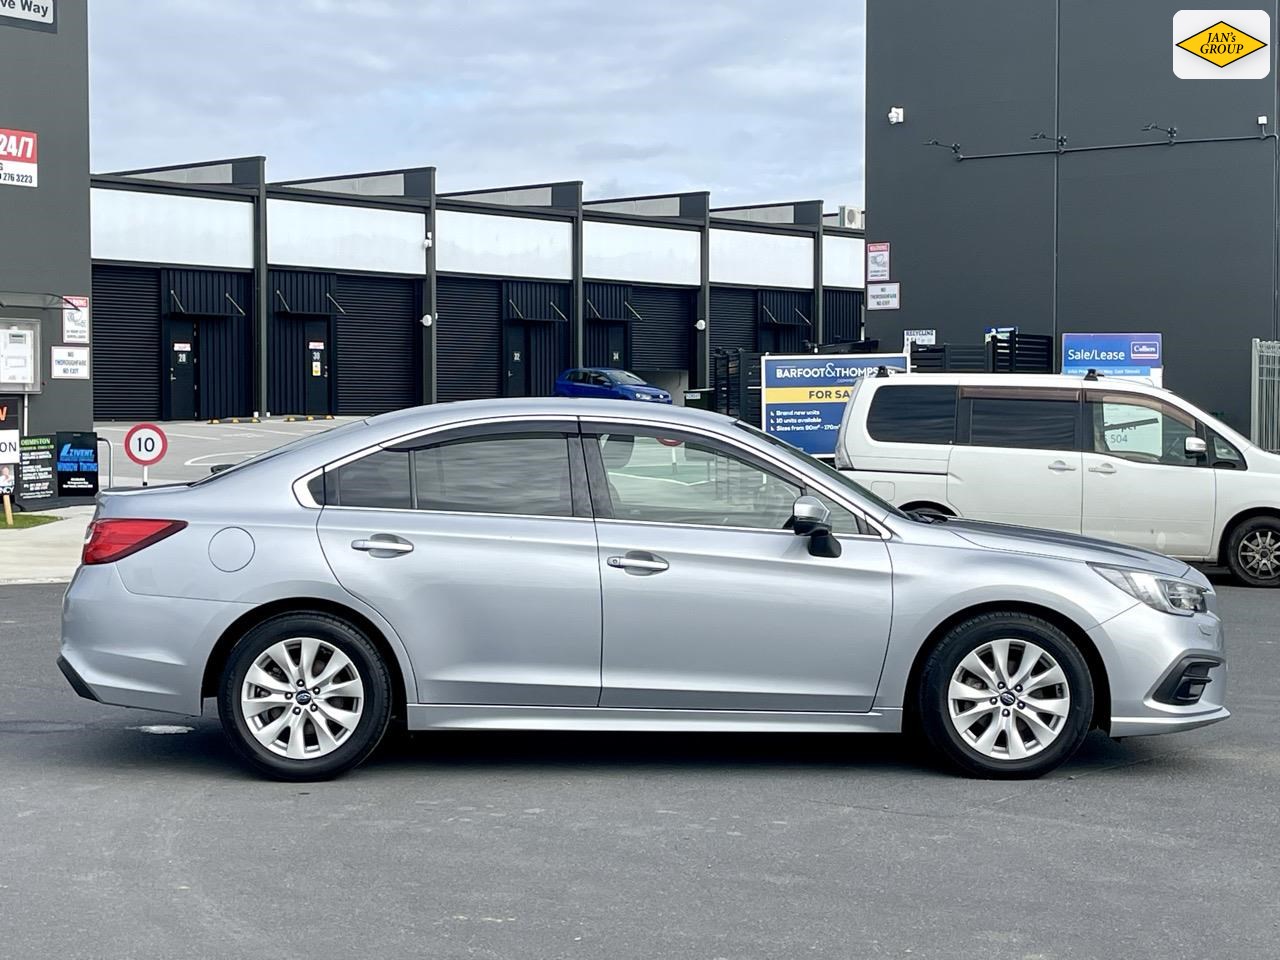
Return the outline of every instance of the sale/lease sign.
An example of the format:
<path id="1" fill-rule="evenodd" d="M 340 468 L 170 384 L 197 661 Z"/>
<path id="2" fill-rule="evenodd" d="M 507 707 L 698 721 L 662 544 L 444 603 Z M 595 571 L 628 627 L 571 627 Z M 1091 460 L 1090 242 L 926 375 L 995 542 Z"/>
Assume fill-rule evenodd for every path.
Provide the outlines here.
<path id="1" fill-rule="evenodd" d="M 0 186 L 38 187 L 38 135 L 34 132 L 4 128 L 0 127 Z"/>

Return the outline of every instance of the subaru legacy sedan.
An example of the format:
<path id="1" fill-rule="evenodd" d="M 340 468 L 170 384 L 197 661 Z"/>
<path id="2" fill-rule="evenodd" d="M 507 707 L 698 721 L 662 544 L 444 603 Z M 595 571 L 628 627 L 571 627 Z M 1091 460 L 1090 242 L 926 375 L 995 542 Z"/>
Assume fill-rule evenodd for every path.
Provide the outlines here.
<path id="1" fill-rule="evenodd" d="M 194 715 L 212 698 L 234 751 L 261 774 L 290 781 L 333 777 L 368 758 L 393 721 L 410 729 L 491 729 L 867 733 L 917 730 L 957 769 L 982 777 L 1036 777 L 1068 759 L 1095 726 L 1118 738 L 1183 730 L 1226 719 L 1224 647 L 1214 591 L 1203 575 L 1166 556 L 1069 535 L 902 512 L 870 495 L 845 475 L 744 423 L 706 412 L 604 401 L 547 399 L 450 403 L 377 416 L 295 442 L 193 483 L 103 493 L 64 606 L 60 666 L 76 693 L 104 703 Z"/>

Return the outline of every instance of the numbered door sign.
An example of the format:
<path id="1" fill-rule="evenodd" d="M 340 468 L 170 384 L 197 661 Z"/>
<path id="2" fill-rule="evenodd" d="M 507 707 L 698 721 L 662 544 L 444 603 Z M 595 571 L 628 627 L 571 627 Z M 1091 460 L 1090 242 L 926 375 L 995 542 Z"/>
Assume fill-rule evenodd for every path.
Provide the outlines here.
<path id="1" fill-rule="evenodd" d="M 132 427 L 125 436 L 124 443 L 126 454 L 136 464 L 146 467 L 159 463 L 167 452 L 167 437 L 157 425 L 143 423 Z"/>

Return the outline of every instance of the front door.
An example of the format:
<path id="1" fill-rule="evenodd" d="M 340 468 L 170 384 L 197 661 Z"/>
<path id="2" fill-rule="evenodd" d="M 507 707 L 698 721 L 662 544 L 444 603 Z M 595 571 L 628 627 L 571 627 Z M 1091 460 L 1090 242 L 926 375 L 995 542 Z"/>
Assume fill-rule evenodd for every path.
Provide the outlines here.
<path id="1" fill-rule="evenodd" d="M 962 425 L 961 442 L 952 448 L 948 462 L 947 501 L 962 517 L 1077 533 L 1081 531 L 1082 472 L 1079 439 L 1080 393 L 1078 389 L 995 387 L 961 387 L 960 423 L 968 422 L 968 437 Z"/>
<path id="2" fill-rule="evenodd" d="M 528 395 L 527 360 L 527 333 L 523 324 L 509 323 L 504 326 L 505 371 L 505 397 L 520 397 Z"/>
<path id="3" fill-rule="evenodd" d="M 327 319 L 306 320 L 305 330 L 306 348 L 304 361 L 305 405 L 304 414 L 322 416 L 331 413 L 330 402 L 330 382 Z"/>
<path id="4" fill-rule="evenodd" d="M 199 406 L 197 398 L 198 380 L 196 369 L 198 361 L 197 324 L 192 320 L 179 317 L 171 317 L 168 324 L 168 375 L 169 399 L 167 417 L 173 420 L 192 420 L 198 416 Z"/>
<path id="5" fill-rule="evenodd" d="M 584 441 L 597 513 L 604 630 L 601 703 L 602 707 L 863 712 L 871 708 L 886 650 L 892 602 L 889 553 L 882 539 L 841 530 L 842 556 L 833 559 L 810 556 L 807 539 L 784 529 L 803 486 L 733 446 L 674 431 L 660 437 L 650 430 L 602 424 L 587 430 Z"/>
<path id="6" fill-rule="evenodd" d="M 621 324 L 609 324 L 607 331 L 607 339 L 608 367 L 623 369 L 628 365 L 625 358 L 626 338 L 626 327 Z"/>
<path id="7" fill-rule="evenodd" d="M 1086 534 L 1187 559 L 1202 559 L 1210 556 L 1215 523 L 1216 474 L 1205 457 L 1187 457 L 1184 444 L 1188 437 L 1207 437 L 1192 415 L 1158 399 L 1134 393 L 1097 391 L 1087 392 L 1087 418 L 1091 434 L 1084 458 L 1083 530 Z"/>
<path id="8" fill-rule="evenodd" d="M 514 428 L 464 428 L 401 448 L 380 451 L 328 472 L 318 531 L 326 559 L 342 587 L 380 611 L 409 649 L 421 703 L 595 706 L 599 698 L 601 621 L 596 539 L 587 501 L 575 424 L 550 423 Z"/>

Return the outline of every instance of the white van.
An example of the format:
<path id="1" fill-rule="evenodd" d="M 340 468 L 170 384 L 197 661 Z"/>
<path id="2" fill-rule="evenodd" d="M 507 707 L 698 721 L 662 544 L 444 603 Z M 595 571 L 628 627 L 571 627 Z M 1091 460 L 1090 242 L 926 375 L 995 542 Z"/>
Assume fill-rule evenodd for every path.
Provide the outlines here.
<path id="1" fill-rule="evenodd" d="M 1238 433 L 1171 392 L 1140 382 L 1095 377 L 1007 374 L 905 374 L 864 379 L 853 388 L 839 432 L 835 463 L 874 493 L 906 509 L 1066 531 L 1142 547 L 1189 561 L 1226 564 L 1240 581 L 1253 586 L 1280 586 L 1280 456 L 1259 449 Z"/>

